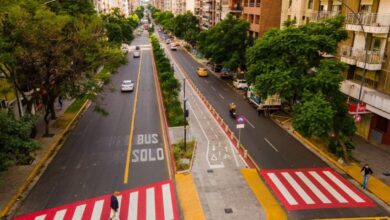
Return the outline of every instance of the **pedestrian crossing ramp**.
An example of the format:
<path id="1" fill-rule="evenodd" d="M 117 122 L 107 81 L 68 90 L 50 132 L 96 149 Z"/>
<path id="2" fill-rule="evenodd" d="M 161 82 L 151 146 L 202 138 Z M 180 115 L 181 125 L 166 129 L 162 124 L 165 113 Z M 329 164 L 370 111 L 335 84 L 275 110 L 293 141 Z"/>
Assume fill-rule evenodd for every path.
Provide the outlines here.
<path id="1" fill-rule="evenodd" d="M 329 168 L 311 168 L 309 169 L 292 169 L 270 170 L 261 170 L 260 173 L 272 190 L 287 209 L 294 210 L 328 208 L 365 207 L 372 207 L 376 204 L 363 193 L 342 177 L 333 170 Z"/>

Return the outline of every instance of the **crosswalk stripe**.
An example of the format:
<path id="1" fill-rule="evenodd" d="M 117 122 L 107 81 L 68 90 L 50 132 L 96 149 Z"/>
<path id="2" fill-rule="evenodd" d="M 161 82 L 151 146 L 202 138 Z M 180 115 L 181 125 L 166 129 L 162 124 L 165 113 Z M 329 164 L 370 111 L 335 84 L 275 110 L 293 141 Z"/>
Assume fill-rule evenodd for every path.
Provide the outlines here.
<path id="1" fill-rule="evenodd" d="M 72 220 L 81 220 L 83 215 L 84 211 L 86 205 L 84 204 L 82 205 L 77 206 L 77 207 L 74 213 Z"/>
<path id="2" fill-rule="evenodd" d="M 308 187 L 321 201 L 321 202 L 326 203 L 331 203 L 331 202 L 316 186 L 301 172 L 296 172 L 296 174 Z"/>
<path id="3" fill-rule="evenodd" d="M 332 172 L 327 171 L 322 172 L 330 179 L 334 182 L 335 182 L 337 186 L 341 188 L 346 193 L 354 200 L 359 203 L 361 203 L 365 201 L 360 197 L 353 191 L 349 188 L 341 181 L 337 178 L 331 173 Z"/>
<path id="4" fill-rule="evenodd" d="M 147 204 L 146 211 L 146 220 L 154 220 L 156 219 L 155 208 L 155 203 L 154 188 L 148 188 L 146 191 L 146 200 Z"/>
<path id="5" fill-rule="evenodd" d="M 33 220 L 45 220 L 46 216 L 46 214 L 42 215 L 35 217 L 35 219 Z"/>
<path id="6" fill-rule="evenodd" d="M 348 201 L 343 197 L 331 186 L 316 172 L 312 171 L 308 172 L 330 193 L 335 198 L 341 203 L 347 203 Z"/>
<path id="7" fill-rule="evenodd" d="M 299 196 L 304 200 L 306 204 L 314 204 L 314 202 L 311 198 L 302 188 L 291 176 L 290 174 L 286 172 L 282 172 L 282 174 L 284 177 L 289 183 L 298 193 Z"/>
<path id="8" fill-rule="evenodd" d="M 174 218 L 173 215 L 173 211 L 172 202 L 170 186 L 169 184 L 164 184 L 163 186 L 162 184 L 163 200 L 164 212 L 164 216 L 165 220 L 170 220 Z"/>
<path id="9" fill-rule="evenodd" d="M 104 200 L 99 200 L 97 201 L 96 201 L 94 206 L 92 214 L 91 219 L 100 219 L 103 206 L 104 202 Z"/>
<path id="10" fill-rule="evenodd" d="M 138 192 L 132 192 L 134 193 L 130 193 L 130 197 L 129 208 L 128 220 L 137 220 L 138 203 Z"/>
<path id="11" fill-rule="evenodd" d="M 296 205 L 298 204 L 297 202 L 292 196 L 282 183 L 280 181 L 277 176 L 273 173 L 269 173 L 267 174 L 274 183 L 279 190 L 291 206 L 292 205 Z"/>
<path id="12" fill-rule="evenodd" d="M 120 194 L 118 197 L 117 195 L 118 204 L 119 206 L 117 207 L 119 207 L 117 212 L 117 216 L 120 216 L 120 209 L 121 205 L 122 197 Z"/>
<path id="13" fill-rule="evenodd" d="M 62 210 L 56 212 L 56 216 L 55 214 L 54 220 L 63 220 L 67 210 L 66 209 L 62 209 Z"/>

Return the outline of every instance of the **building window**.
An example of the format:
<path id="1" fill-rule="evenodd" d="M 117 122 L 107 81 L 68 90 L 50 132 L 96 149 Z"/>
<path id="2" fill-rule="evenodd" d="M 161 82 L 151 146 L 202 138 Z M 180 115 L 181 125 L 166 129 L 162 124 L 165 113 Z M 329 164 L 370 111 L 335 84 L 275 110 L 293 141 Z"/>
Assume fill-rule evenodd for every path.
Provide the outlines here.
<path id="1" fill-rule="evenodd" d="M 313 0 L 309 0 L 308 3 L 308 9 L 313 9 Z"/>
<path id="2" fill-rule="evenodd" d="M 292 4 L 292 0 L 289 0 L 289 8 L 291 8 Z"/>
<path id="3" fill-rule="evenodd" d="M 360 8 L 359 12 L 364 13 L 370 13 L 371 11 L 371 5 L 361 5 Z"/>
<path id="4" fill-rule="evenodd" d="M 388 125 L 388 119 L 385 118 L 378 115 L 377 116 L 377 123 L 375 129 L 384 133 L 388 132 L 387 131 Z"/>

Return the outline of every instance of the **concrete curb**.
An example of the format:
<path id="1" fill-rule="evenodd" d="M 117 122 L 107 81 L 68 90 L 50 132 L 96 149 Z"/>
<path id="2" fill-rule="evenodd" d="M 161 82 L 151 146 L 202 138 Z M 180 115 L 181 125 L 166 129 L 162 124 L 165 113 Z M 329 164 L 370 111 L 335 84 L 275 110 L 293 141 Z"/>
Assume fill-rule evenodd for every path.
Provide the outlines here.
<path id="1" fill-rule="evenodd" d="M 45 166 L 47 162 L 54 154 L 57 149 L 62 145 L 64 138 L 67 134 L 69 132 L 70 128 L 89 104 L 90 102 L 88 99 L 82 106 L 78 112 L 76 113 L 74 117 L 68 124 L 65 128 L 60 135 L 60 136 L 57 141 L 53 144 L 51 146 L 41 159 L 33 169 L 29 176 L 27 177 L 19 187 L 15 195 L 9 200 L 1 211 L 0 214 L 0 218 L 2 218 L 9 214 L 9 212 L 14 205 L 21 196 L 28 188 L 35 178 Z"/>
<path id="2" fill-rule="evenodd" d="M 285 130 L 293 137 L 309 150 L 315 154 L 326 163 L 330 166 L 338 169 L 345 173 L 359 184 L 362 183 L 362 177 L 360 173 L 360 167 L 356 163 L 352 163 L 349 165 L 343 165 L 338 162 L 334 159 L 325 153 L 314 144 L 305 138 L 300 134 L 294 130 L 292 132 L 284 127 L 278 122 L 274 118 L 270 118 L 280 127 Z M 368 185 L 368 190 L 390 207 L 390 186 L 388 186 L 384 183 L 378 179 L 374 177 L 370 177 L 370 181 Z"/>

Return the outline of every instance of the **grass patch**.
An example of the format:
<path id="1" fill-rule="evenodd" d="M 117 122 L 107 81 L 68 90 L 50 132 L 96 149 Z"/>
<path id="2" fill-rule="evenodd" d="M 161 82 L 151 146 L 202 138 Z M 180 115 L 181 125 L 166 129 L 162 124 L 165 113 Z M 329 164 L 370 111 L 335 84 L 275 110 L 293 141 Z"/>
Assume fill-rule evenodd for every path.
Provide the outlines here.
<path id="1" fill-rule="evenodd" d="M 184 113 L 179 99 L 180 84 L 178 80 L 174 76 L 174 71 L 172 67 L 168 58 L 166 57 L 164 52 L 161 48 L 158 40 L 156 36 L 154 34 L 150 37 L 152 44 L 154 56 L 156 63 L 157 68 L 158 76 L 160 82 L 165 109 L 169 126 L 183 126 L 185 123 Z"/>
<path id="2" fill-rule="evenodd" d="M 194 152 L 195 142 L 194 140 L 188 141 L 187 142 L 186 149 L 184 149 L 184 142 L 182 139 L 181 141 L 175 144 L 173 144 L 174 154 L 174 156 L 176 168 L 179 171 L 181 171 L 189 169 L 191 162 L 192 156 Z M 184 162 L 182 159 L 190 161 L 187 163 L 182 163 Z"/>
<path id="3" fill-rule="evenodd" d="M 66 113 L 74 113 L 78 112 L 85 102 L 86 102 L 87 98 L 87 97 L 83 96 L 85 97 L 76 98 L 76 100 L 69 106 L 65 112 Z"/>

